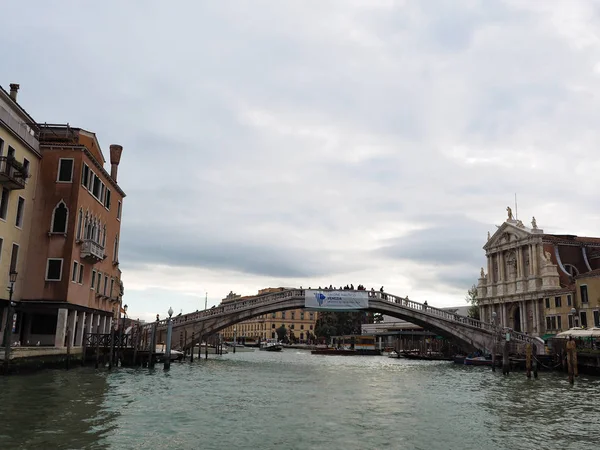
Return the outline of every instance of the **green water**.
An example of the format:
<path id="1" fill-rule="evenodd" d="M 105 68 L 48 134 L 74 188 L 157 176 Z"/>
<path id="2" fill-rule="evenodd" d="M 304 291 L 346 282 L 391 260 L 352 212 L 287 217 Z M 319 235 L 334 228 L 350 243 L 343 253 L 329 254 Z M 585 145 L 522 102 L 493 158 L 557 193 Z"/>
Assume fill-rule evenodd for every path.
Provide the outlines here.
<path id="1" fill-rule="evenodd" d="M 539 380 L 527 380 L 522 372 L 505 377 L 486 368 L 466 367 L 444 362 L 422 362 L 373 357 L 318 356 L 302 351 L 287 349 L 280 353 L 258 352 L 219 356 L 209 355 L 209 360 L 173 364 L 170 371 L 141 369 L 119 369 L 109 373 L 86 368 L 69 371 L 49 371 L 33 375 L 0 378 L 0 449 L 309 449 L 586 449 L 597 448 L 600 437 L 600 379 L 583 376 L 571 387 L 563 374 L 541 373 Z"/>

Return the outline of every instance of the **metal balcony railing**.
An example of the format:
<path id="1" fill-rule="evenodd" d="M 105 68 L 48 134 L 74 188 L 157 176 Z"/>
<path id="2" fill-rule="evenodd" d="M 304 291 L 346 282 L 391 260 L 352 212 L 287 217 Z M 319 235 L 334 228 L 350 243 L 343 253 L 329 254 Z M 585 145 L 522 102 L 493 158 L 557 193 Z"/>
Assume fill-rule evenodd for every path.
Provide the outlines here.
<path id="1" fill-rule="evenodd" d="M 13 157 L 4 156 L 0 156 L 0 184 L 9 189 L 24 189 L 28 175 L 22 164 Z"/>

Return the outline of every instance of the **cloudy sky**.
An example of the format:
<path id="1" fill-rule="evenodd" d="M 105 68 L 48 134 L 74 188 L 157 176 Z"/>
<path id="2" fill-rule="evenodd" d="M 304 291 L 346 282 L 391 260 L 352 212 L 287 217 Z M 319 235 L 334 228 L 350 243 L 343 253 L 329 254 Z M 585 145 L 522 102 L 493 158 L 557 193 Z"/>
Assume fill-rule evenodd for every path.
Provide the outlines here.
<path id="1" fill-rule="evenodd" d="M 439 306 L 463 305 L 466 290 L 477 278 L 484 259 L 485 234 L 503 221 L 517 191 L 519 218 L 528 224 L 533 214 L 545 232 L 597 235 L 600 222 L 597 188 L 600 100 L 600 7 L 599 1 L 390 0 L 290 1 L 61 1 L 27 2 L 8 0 L 2 6 L 2 40 L 1 85 L 20 82 L 19 102 L 40 122 L 68 123 L 96 132 L 106 154 L 112 142 L 125 146 L 118 180 L 128 195 L 124 205 L 120 260 L 131 315 L 147 319 L 172 307 L 179 313 L 203 308 L 206 291 L 210 307 L 231 291 L 249 295 L 261 287 L 363 284 Z"/>

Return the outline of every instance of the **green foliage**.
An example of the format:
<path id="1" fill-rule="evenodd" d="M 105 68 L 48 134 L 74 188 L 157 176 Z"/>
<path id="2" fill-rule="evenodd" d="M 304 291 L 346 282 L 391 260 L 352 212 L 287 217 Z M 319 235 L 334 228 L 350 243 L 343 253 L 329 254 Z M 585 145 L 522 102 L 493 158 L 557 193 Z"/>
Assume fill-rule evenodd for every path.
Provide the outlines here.
<path id="1" fill-rule="evenodd" d="M 365 312 L 333 312 L 328 311 L 324 312 L 320 312 L 315 327 L 315 335 L 319 338 L 323 338 L 328 339 L 332 336 L 348 335 L 361 333 L 361 326 L 363 323 L 367 323 L 368 317 Z"/>
<path id="2" fill-rule="evenodd" d="M 287 330 L 285 326 L 283 324 L 278 328 L 276 330 L 277 337 L 279 341 L 283 341 L 286 339 L 287 335 Z"/>
<path id="3" fill-rule="evenodd" d="M 468 317 L 470 317 L 478 320 L 480 319 L 479 304 L 479 300 L 477 297 L 477 289 L 476 285 L 472 285 L 472 287 L 467 291 L 467 295 L 465 300 L 471 305 L 468 310 Z"/>

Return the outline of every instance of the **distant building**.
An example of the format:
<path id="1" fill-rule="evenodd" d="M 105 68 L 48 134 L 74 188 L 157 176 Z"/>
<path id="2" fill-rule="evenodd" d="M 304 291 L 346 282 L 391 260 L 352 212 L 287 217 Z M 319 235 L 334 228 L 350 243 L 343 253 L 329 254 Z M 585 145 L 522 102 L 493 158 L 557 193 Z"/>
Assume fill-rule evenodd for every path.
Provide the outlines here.
<path id="1" fill-rule="evenodd" d="M 232 341 L 236 335 L 238 342 L 263 340 L 269 338 L 277 338 L 276 329 L 284 325 L 287 330 L 289 339 L 293 335 L 294 339 L 301 343 L 305 343 L 309 340 L 309 336 L 314 336 L 314 328 L 316 324 L 317 316 L 317 312 L 309 311 L 302 309 L 297 309 L 262 315 L 239 323 L 224 329 L 221 333 L 226 341 Z M 285 290 L 287 288 L 268 288 L 259 290 L 256 296 L 247 296 L 243 297 L 231 292 L 227 297 L 223 299 L 221 304 L 225 304 Z"/>
<path id="2" fill-rule="evenodd" d="M 534 218 L 531 228 L 525 226 L 521 221 L 513 219 L 510 211 L 509 217 L 488 240 L 484 247 L 487 259 L 487 274 L 482 267 L 477 287 L 481 319 L 487 322 L 491 321 L 494 313 L 498 324 L 538 336 L 547 337 L 576 324 L 592 327 L 594 319 L 599 326 L 598 307 L 598 291 L 596 280 L 600 266 L 600 238 L 549 234 L 538 228 Z M 594 287 L 594 298 L 590 302 L 590 292 L 588 285 Z"/>
<path id="3" fill-rule="evenodd" d="M 119 145 L 110 145 L 111 174 L 104 169 L 105 159 L 95 133 L 65 125 L 40 125 L 39 138 L 42 156 L 25 277 L 26 282 L 22 289 L 22 301 L 18 308 L 23 322 L 19 330 L 21 341 L 61 347 L 66 345 L 67 327 L 70 331 L 71 345 L 81 346 L 84 332 L 108 332 L 114 317 L 119 315 L 123 287 L 119 265 L 120 226 L 125 194 L 117 183 L 117 175 L 122 149 Z"/>
<path id="4" fill-rule="evenodd" d="M 3 341 L 8 302 L 9 272 L 17 272 L 17 278 L 14 288 L 13 301 L 20 302 L 26 283 L 25 275 L 33 215 L 34 201 L 38 179 L 38 173 L 41 156 L 38 138 L 38 128 L 35 122 L 17 101 L 19 84 L 11 84 L 9 93 L 0 86 L 0 268 L 0 341 Z M 11 336 L 11 343 L 19 340 L 18 331 Z M 20 315 L 17 315 L 16 328 L 20 327 Z"/>

